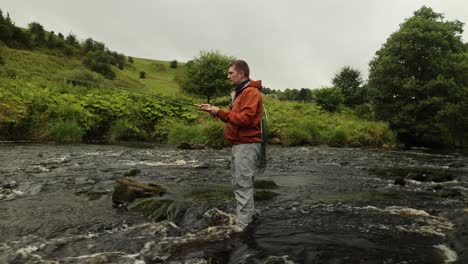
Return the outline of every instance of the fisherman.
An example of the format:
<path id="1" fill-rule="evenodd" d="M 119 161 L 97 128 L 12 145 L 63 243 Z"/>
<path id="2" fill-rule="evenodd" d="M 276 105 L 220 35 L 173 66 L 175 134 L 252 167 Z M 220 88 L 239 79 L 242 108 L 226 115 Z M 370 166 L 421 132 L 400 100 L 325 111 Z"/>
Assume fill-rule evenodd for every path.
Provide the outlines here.
<path id="1" fill-rule="evenodd" d="M 227 78 L 235 88 L 231 93 L 232 100 L 229 105 L 229 110 L 224 110 L 209 104 L 204 104 L 200 105 L 200 109 L 209 112 L 213 117 L 217 118 L 226 123 L 225 134 L 225 138 L 232 144 L 231 157 L 231 170 L 233 190 L 236 200 L 236 210 L 237 222 L 236 231 L 241 232 L 258 216 L 258 212 L 254 207 L 254 180 L 260 160 L 261 151 L 262 133 L 261 122 L 263 113 L 261 90 L 261 80 L 255 81 L 249 78 L 250 72 L 248 64 L 242 60 L 236 60 L 229 65 Z"/>

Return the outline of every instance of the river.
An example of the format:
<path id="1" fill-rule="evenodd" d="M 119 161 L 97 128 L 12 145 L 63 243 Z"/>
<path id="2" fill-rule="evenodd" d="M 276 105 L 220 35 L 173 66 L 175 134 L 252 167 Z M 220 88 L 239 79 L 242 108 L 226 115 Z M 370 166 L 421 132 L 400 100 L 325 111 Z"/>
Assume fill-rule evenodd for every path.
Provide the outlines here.
<path id="1" fill-rule="evenodd" d="M 468 156 L 458 153 L 436 153 L 425 150 L 393 150 L 358 148 L 333 148 L 325 146 L 290 147 L 270 146 L 268 150 L 268 168 L 258 179 L 274 181 L 280 188 L 272 190 L 279 195 L 271 199 L 255 202 L 261 213 L 260 220 L 245 233 L 234 233 L 230 225 L 207 226 L 207 212 L 222 214 L 232 220 L 234 211 L 234 203 L 231 198 L 217 203 L 217 210 L 197 202 L 176 221 L 152 221 L 136 211 L 113 206 L 112 193 L 114 182 L 133 169 L 139 170 L 132 178 L 142 182 L 156 182 L 165 187 L 171 194 L 182 196 L 186 193 L 230 190 L 229 149 L 179 149 L 175 147 L 144 144 L 120 145 L 97 145 L 91 144 L 61 145 L 38 143 L 0 143 L 0 263 L 228 263 L 384 263 L 388 264 L 431 263 L 468 263 Z"/>

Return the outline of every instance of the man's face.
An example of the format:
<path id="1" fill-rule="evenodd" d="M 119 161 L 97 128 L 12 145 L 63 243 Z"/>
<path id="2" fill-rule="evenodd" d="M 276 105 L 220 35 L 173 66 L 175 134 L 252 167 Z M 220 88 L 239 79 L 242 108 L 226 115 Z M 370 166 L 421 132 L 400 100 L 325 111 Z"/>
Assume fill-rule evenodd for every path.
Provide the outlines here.
<path id="1" fill-rule="evenodd" d="M 228 74 L 227 78 L 230 80 L 231 84 L 236 85 L 240 84 L 245 78 L 243 72 L 240 72 L 236 70 L 234 66 L 230 66 L 232 67 L 229 67 Z"/>

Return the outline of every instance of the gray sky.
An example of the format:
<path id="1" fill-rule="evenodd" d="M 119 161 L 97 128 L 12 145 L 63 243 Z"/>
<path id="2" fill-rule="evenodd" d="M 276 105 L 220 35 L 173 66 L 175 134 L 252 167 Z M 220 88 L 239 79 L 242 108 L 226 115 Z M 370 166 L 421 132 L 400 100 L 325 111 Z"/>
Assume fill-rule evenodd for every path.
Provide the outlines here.
<path id="1" fill-rule="evenodd" d="M 297 88 L 317 88 L 330 85 L 332 76 L 342 67 L 346 65 L 359 69 L 367 79 L 369 62 L 391 33 L 397 31 L 401 23 L 423 5 L 429 6 L 449 20 L 459 20 L 468 24 L 468 0 L 330 0 L 324 1 L 308 0 L 268 0 L 210 0 L 82 0 L 78 1 L 56 0 L 0 0 L 0 7 L 4 13 L 8 12 L 17 26 L 26 27 L 29 22 L 39 22 L 47 30 L 66 35 L 72 31 L 81 41 L 89 37 L 106 44 L 110 49 L 130 56 L 154 59 L 186 61 L 198 55 L 201 50 L 217 50 L 224 54 L 246 60 L 250 66 L 252 79 L 262 79 L 264 84 L 274 89 Z M 468 32 L 463 33 L 463 40 L 468 41 Z M 463 30 L 468 31 L 466 24 Z"/>

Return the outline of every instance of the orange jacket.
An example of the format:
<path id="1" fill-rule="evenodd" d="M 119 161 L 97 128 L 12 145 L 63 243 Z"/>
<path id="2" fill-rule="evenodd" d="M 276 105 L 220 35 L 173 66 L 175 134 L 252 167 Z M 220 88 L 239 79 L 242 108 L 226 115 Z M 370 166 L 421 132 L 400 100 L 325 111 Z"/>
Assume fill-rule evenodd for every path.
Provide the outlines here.
<path id="1" fill-rule="evenodd" d="M 220 109 L 217 115 L 222 121 L 226 123 L 225 138 L 233 144 L 254 143 L 262 141 L 261 134 L 261 122 L 263 109 L 262 104 L 261 87 L 261 80 L 255 81 L 251 80 L 242 90 L 240 94 L 235 96 L 236 98 L 232 108 L 228 111 Z"/>

